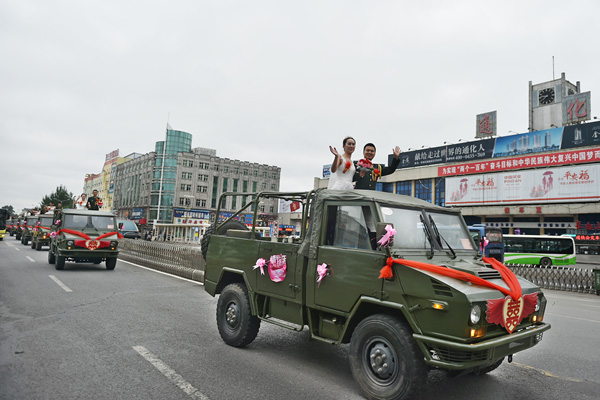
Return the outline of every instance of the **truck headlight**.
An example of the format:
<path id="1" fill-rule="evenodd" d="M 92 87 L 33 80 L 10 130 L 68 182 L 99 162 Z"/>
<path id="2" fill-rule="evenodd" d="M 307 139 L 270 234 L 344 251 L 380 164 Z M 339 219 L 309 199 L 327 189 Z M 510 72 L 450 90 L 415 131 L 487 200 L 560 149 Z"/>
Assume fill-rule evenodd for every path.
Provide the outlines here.
<path id="1" fill-rule="evenodd" d="M 470 316 L 469 320 L 472 325 L 473 325 L 477 324 L 480 320 L 481 316 L 481 307 L 478 305 L 473 305 L 471 308 Z"/>
<path id="2" fill-rule="evenodd" d="M 70 240 L 68 241 L 67 242 L 67 246 L 72 246 L 74 245 L 74 241 Z"/>

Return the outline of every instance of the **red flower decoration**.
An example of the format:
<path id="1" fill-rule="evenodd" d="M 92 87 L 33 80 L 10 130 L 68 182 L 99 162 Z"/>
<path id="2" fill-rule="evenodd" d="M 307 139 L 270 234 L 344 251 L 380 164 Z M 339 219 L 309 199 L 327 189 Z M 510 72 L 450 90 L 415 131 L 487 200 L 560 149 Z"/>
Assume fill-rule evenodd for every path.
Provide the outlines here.
<path id="1" fill-rule="evenodd" d="M 351 168 L 352 164 L 350 161 L 347 161 L 345 165 L 345 167 L 343 171 L 343 173 L 345 173 Z"/>

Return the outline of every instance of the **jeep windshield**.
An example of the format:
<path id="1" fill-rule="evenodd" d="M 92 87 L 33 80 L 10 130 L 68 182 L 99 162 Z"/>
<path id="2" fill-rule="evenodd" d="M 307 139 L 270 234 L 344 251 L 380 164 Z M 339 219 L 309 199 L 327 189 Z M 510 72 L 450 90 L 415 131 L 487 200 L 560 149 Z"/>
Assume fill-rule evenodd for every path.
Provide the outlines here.
<path id="1" fill-rule="evenodd" d="M 394 239 L 393 249 L 404 250 L 412 249 L 417 250 L 429 250 L 432 246 L 439 251 L 439 248 L 450 250 L 469 250 L 474 251 L 470 235 L 463 225 L 459 215 L 450 213 L 429 212 L 417 209 L 398 208 L 386 206 L 382 206 L 381 211 L 384 222 L 392 223 L 397 233 Z M 433 225 L 430 221 L 434 221 Z"/>
<path id="2" fill-rule="evenodd" d="M 51 227 L 53 219 L 52 217 L 40 217 L 39 221 L 41 226 L 46 227 Z"/>
<path id="3" fill-rule="evenodd" d="M 108 230 L 115 230 L 115 218 L 110 216 L 101 216 L 79 215 L 75 215 L 69 214 L 64 216 L 63 228 L 76 229 L 85 229 Z"/>

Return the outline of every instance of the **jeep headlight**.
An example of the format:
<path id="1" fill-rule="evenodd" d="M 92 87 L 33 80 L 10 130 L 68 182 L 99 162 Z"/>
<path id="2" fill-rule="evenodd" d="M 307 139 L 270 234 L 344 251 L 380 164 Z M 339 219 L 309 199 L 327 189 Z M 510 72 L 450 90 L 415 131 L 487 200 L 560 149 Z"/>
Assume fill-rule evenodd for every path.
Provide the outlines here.
<path id="1" fill-rule="evenodd" d="M 69 240 L 68 242 L 67 240 L 67 246 L 69 246 L 69 247 L 74 245 L 74 241 L 73 240 Z"/>
<path id="2" fill-rule="evenodd" d="M 473 305 L 471 308 L 470 314 L 469 321 L 471 325 L 475 325 L 480 321 L 481 317 L 481 307 L 478 305 Z"/>
<path id="3" fill-rule="evenodd" d="M 118 242 L 116 241 L 111 241 L 111 247 L 116 248 L 118 244 Z"/>

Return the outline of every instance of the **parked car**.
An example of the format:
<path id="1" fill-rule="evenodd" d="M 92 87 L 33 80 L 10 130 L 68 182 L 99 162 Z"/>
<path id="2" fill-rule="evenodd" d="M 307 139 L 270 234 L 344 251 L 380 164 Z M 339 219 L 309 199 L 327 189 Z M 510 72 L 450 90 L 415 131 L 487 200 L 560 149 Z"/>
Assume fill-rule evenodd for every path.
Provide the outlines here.
<path id="1" fill-rule="evenodd" d="M 133 239 L 141 239 L 141 235 L 134 221 L 129 220 L 117 219 L 119 231 L 123 236 L 124 238 Z"/>

